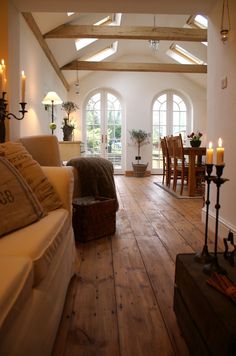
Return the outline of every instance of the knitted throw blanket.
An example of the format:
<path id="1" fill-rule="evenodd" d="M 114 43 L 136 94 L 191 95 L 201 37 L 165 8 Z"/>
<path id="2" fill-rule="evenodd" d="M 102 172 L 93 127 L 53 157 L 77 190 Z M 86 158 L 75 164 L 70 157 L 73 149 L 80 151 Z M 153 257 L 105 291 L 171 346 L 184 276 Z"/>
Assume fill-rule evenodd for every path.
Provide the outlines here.
<path id="1" fill-rule="evenodd" d="M 106 159 L 94 157 L 78 157 L 70 159 L 67 163 L 67 166 L 73 166 L 75 169 L 75 189 L 74 196 L 78 197 L 91 196 L 97 197 L 98 196 L 112 198 L 116 199 L 116 211 L 118 210 L 119 206 L 116 193 L 116 189 L 113 175 L 114 171 L 112 163 Z"/>

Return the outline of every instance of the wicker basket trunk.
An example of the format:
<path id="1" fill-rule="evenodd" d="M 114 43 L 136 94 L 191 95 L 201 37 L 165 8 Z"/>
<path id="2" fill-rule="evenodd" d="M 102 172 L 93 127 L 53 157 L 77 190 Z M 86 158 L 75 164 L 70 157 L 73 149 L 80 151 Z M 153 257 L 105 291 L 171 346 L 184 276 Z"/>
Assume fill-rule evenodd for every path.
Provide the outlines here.
<path id="1" fill-rule="evenodd" d="M 74 232 L 76 240 L 80 242 L 84 242 L 106 236 L 113 235 L 116 229 L 116 200 L 114 199 L 102 197 L 84 197 L 82 198 L 78 198 L 73 201 L 73 220 L 72 218 Z"/>
<path id="2" fill-rule="evenodd" d="M 146 170 L 148 165 L 148 162 L 147 164 L 143 164 L 139 163 L 138 164 L 132 163 L 133 168 L 134 172 L 134 176 L 137 177 L 144 177 L 145 175 Z"/>

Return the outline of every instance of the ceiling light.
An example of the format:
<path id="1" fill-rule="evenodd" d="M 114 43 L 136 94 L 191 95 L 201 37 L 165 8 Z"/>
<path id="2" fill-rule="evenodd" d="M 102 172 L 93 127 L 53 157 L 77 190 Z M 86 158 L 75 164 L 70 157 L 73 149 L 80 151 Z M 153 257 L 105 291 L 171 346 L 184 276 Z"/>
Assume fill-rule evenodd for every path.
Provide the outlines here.
<path id="1" fill-rule="evenodd" d="M 221 19 L 221 30 L 220 32 L 221 36 L 221 40 L 222 40 L 224 44 L 228 39 L 229 32 L 231 28 L 230 24 L 230 20 L 229 9 L 228 0 L 223 0 L 222 16 Z"/>
<path id="2" fill-rule="evenodd" d="M 149 47 L 155 52 L 158 51 L 160 41 L 158 40 L 149 40 L 148 43 L 149 43 Z"/>
<path id="3" fill-rule="evenodd" d="M 154 40 L 152 39 L 148 41 L 149 48 L 150 47 L 153 51 L 154 53 L 158 51 L 160 41 L 158 40 Z M 155 31 L 156 26 L 155 23 L 155 14 L 154 17 L 154 26 L 153 30 Z"/>

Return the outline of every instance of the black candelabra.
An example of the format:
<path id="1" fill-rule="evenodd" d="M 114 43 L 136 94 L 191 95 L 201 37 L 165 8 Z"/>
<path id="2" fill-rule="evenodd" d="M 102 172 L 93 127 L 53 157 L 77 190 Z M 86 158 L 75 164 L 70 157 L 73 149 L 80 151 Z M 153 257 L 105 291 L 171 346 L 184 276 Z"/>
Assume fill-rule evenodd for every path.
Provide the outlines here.
<path id="1" fill-rule="evenodd" d="M 205 229 L 205 236 L 204 245 L 201 253 L 197 253 L 194 258 L 196 262 L 202 263 L 205 264 L 209 263 L 212 261 L 213 257 L 209 252 L 208 247 L 208 227 L 209 215 L 210 195 L 210 185 L 212 181 L 215 177 L 211 176 L 213 168 L 213 164 L 206 164 L 206 173 L 205 180 L 207 184 L 207 197 L 205 202 L 206 206 L 206 210 Z"/>
<path id="2" fill-rule="evenodd" d="M 19 112 L 21 115 L 22 116 L 18 117 L 12 113 L 9 113 L 7 110 L 8 102 L 5 97 L 7 93 L 3 91 L 2 94 L 2 96 L 0 98 L 0 143 L 6 142 L 5 141 L 6 137 L 6 133 L 5 120 L 13 118 L 17 120 L 22 120 L 27 112 L 25 109 L 27 103 L 25 102 L 20 102 L 21 110 L 19 110 Z"/>
<path id="3" fill-rule="evenodd" d="M 221 177 L 224 169 L 224 165 L 215 165 L 216 171 L 216 175 L 211 175 L 213 168 L 213 164 L 206 164 L 206 170 L 207 174 L 205 178 L 206 178 L 207 186 L 206 212 L 205 233 L 205 239 L 203 249 L 201 254 L 195 254 L 195 261 L 205 264 L 203 270 L 206 274 L 210 274 L 214 272 L 217 272 L 222 274 L 226 274 L 226 270 L 219 265 L 217 253 L 218 247 L 218 231 L 219 221 L 220 199 L 220 188 L 222 184 L 229 180 Z M 207 239 L 208 241 L 208 227 L 209 211 L 210 199 L 209 201 L 210 193 L 210 186 L 212 181 L 216 185 L 217 191 L 215 208 L 216 210 L 215 231 L 214 254 L 210 254 L 208 250 Z"/>

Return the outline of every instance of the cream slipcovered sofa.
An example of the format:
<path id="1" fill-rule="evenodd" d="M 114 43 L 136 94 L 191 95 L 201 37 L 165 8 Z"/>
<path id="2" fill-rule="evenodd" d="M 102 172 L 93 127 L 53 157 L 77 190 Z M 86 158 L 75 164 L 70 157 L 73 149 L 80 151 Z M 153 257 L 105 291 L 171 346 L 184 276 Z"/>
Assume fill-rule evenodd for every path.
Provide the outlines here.
<path id="1" fill-rule="evenodd" d="M 62 313 L 68 286 L 71 279 L 76 270 L 77 259 L 71 220 L 71 203 L 73 191 L 73 173 L 71 167 L 41 167 L 62 202 L 62 206 L 49 212 L 37 221 L 0 237 L 0 355 L 17 355 L 24 356 L 28 355 L 41 356 L 50 355 L 52 350 Z"/>

